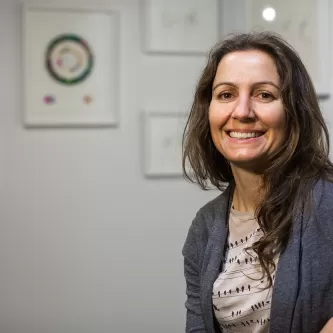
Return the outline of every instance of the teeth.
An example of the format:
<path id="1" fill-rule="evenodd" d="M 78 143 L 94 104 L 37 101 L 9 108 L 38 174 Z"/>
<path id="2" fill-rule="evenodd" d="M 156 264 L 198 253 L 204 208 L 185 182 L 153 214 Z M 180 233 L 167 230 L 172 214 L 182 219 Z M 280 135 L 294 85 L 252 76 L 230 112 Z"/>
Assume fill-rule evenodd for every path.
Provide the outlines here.
<path id="1" fill-rule="evenodd" d="M 246 133 L 242 132 L 230 132 L 229 135 L 234 138 L 238 138 L 242 139 L 258 137 L 262 134 L 261 133 L 255 132 L 250 132 Z"/>

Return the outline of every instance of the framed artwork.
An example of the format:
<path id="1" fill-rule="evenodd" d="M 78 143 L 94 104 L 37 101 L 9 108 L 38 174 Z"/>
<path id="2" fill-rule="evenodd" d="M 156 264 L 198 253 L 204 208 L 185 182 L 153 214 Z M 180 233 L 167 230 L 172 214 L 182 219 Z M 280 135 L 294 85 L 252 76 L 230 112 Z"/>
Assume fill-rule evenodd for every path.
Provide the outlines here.
<path id="1" fill-rule="evenodd" d="M 182 137 L 186 122 L 188 116 L 184 113 L 170 112 L 146 112 L 148 111 L 142 113 L 143 128 L 143 155 L 143 167 L 145 176 L 150 177 L 181 177 L 183 173 L 182 170 Z"/>
<path id="2" fill-rule="evenodd" d="M 319 98 L 325 98 L 330 90 L 330 81 L 331 47 L 330 21 L 331 5 L 329 0 L 297 0 L 293 1 L 283 0 L 271 0 L 268 5 L 267 1 L 263 0 L 248 0 L 246 11 L 248 14 L 248 30 L 253 31 L 268 30 L 277 32 L 287 40 L 297 51 L 308 70 L 313 81 Z"/>
<path id="3" fill-rule="evenodd" d="M 154 53 L 196 54 L 207 54 L 209 50 L 219 39 L 221 26 L 219 20 L 221 8 L 220 4 L 220 0 L 171 0 L 167 1 L 163 0 L 142 0 L 142 29 L 143 45 L 144 51 Z"/>
<path id="4" fill-rule="evenodd" d="M 23 121 L 25 126 L 73 127 L 78 126 L 117 126 L 118 120 L 119 34 L 119 18 L 116 11 L 85 8 L 73 8 L 27 5 L 23 5 L 22 18 L 22 26 L 23 110 Z"/>

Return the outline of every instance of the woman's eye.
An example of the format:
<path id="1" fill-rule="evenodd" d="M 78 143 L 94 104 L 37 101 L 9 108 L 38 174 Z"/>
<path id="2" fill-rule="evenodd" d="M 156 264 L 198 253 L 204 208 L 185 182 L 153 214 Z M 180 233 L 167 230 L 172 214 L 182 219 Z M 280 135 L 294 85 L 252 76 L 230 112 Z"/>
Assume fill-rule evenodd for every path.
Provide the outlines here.
<path id="1" fill-rule="evenodd" d="M 263 92 L 259 94 L 258 93 L 259 98 L 265 100 L 272 100 L 274 98 L 272 94 L 264 92 Z"/>
<path id="2" fill-rule="evenodd" d="M 219 93 L 219 98 L 223 99 L 226 100 L 224 99 L 228 99 L 232 98 L 232 94 L 228 92 L 224 92 L 220 94 Z"/>

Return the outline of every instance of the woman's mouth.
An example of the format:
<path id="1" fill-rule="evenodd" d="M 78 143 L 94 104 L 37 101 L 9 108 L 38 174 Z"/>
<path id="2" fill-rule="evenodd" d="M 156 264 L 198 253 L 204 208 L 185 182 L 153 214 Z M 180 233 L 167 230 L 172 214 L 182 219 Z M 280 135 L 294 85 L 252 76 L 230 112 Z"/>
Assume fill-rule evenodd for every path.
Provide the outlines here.
<path id="1" fill-rule="evenodd" d="M 254 132 L 248 131 L 250 132 L 242 132 L 232 131 L 228 131 L 227 133 L 230 137 L 234 139 L 243 140 L 255 138 L 259 137 L 265 134 L 263 133 L 265 132 L 252 131 Z"/>

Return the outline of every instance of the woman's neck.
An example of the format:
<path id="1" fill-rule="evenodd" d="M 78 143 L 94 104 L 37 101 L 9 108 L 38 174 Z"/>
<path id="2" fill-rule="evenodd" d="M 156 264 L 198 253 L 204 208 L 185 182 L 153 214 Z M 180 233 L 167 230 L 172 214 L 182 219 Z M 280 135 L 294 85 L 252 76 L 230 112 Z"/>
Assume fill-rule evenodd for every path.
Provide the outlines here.
<path id="1" fill-rule="evenodd" d="M 233 209 L 243 212 L 254 212 L 256 208 L 260 203 L 263 197 L 264 191 L 262 184 L 262 176 L 258 175 L 243 169 L 236 168 L 232 168 L 233 174 L 235 181 L 235 188 L 233 198 Z"/>

